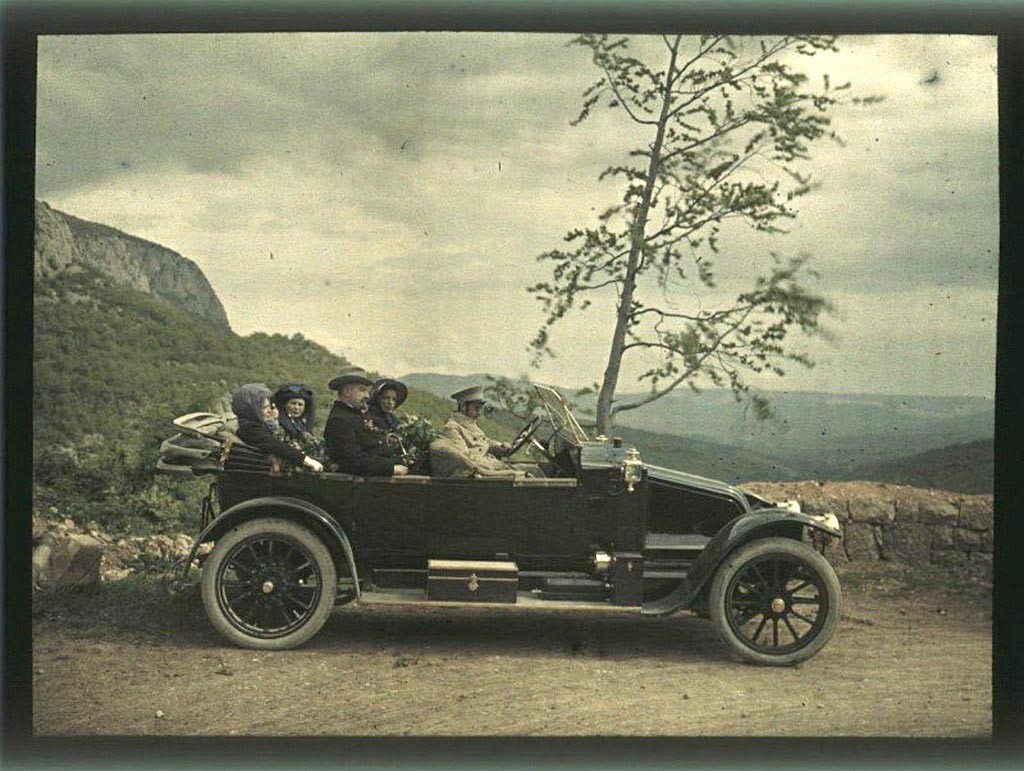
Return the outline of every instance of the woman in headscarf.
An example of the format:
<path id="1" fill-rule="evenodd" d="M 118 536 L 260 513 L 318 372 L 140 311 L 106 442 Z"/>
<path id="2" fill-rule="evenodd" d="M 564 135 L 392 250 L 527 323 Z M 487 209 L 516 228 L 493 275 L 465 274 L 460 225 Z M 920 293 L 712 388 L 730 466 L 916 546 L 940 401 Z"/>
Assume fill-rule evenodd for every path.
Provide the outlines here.
<path id="1" fill-rule="evenodd" d="M 308 454 L 319 455 L 321 443 L 311 434 L 316 421 L 312 389 L 303 384 L 293 383 L 280 386 L 274 393 L 271 401 L 278 408 L 278 422 L 284 433 L 285 439 Z"/>
<path id="2" fill-rule="evenodd" d="M 276 409 L 271 400 L 271 390 L 263 383 L 251 383 L 242 386 L 232 397 L 232 409 L 238 421 L 238 436 L 243 442 L 264 452 L 296 466 L 303 466 L 317 472 L 323 471 L 323 464 L 274 434 L 281 430 Z"/>

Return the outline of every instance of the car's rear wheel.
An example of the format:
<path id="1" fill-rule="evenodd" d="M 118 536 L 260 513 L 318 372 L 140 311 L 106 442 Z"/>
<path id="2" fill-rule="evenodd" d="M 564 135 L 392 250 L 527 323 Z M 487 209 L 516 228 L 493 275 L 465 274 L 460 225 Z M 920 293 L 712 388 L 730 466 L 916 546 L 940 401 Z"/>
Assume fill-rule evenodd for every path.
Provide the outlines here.
<path id="1" fill-rule="evenodd" d="M 838 580 L 830 564 L 819 554 L 801 542 L 786 538 L 770 538 L 756 541 L 740 548 L 726 558 L 713 579 L 708 599 L 711 618 L 723 639 L 745 659 L 759 664 L 780 666 L 796 664 L 815 655 L 833 636 L 841 614 L 841 592 Z"/>
<path id="2" fill-rule="evenodd" d="M 323 625 L 333 609 L 337 582 L 335 565 L 329 551 L 320 538 L 302 526 L 286 520 L 266 518 L 250 521 L 237 526 L 221 537 L 203 565 L 201 592 L 207 614 L 217 631 L 232 643 L 245 647 L 266 650 L 280 650 L 295 647 L 309 640 Z"/>

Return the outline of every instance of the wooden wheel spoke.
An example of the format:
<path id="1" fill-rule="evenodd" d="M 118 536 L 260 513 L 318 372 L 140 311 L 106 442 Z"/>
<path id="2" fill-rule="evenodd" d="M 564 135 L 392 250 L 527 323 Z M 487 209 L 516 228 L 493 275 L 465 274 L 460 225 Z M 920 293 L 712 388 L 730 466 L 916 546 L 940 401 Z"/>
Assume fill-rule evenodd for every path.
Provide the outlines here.
<path id="1" fill-rule="evenodd" d="M 755 563 L 752 567 L 758 578 L 762 589 L 769 587 L 769 583 L 764 577 L 760 570 L 760 566 Z"/>
<path id="2" fill-rule="evenodd" d="M 767 616 L 764 616 L 761 622 L 758 626 L 752 637 L 750 638 L 752 642 L 756 642 L 762 631 L 766 625 L 768 620 Z"/>
<path id="3" fill-rule="evenodd" d="M 803 615 L 795 610 L 791 608 L 789 612 L 792 615 L 808 624 L 813 626 L 815 621 Z"/>
<path id="4" fill-rule="evenodd" d="M 789 620 L 787 615 L 782 616 L 782 620 L 792 636 L 794 642 L 799 641 L 801 637 L 797 632 Z"/>

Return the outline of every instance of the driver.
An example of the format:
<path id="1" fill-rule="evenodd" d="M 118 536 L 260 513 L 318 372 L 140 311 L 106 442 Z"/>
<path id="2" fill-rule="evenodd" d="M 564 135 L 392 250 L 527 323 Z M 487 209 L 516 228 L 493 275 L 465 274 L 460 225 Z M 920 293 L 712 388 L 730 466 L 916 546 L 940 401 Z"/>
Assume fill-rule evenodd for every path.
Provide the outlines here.
<path id="1" fill-rule="evenodd" d="M 539 468 L 529 463 L 517 466 L 500 459 L 510 455 L 511 445 L 489 439 L 477 422 L 486 403 L 482 386 L 473 386 L 451 395 L 456 402 L 456 410 L 442 428 L 439 438 L 430 445 L 433 474 L 439 476 L 543 476 Z"/>
<path id="2" fill-rule="evenodd" d="M 508 457 L 511 446 L 506 442 L 499 442 L 489 439 L 477 423 L 486 403 L 482 386 L 474 386 L 454 393 L 450 397 L 456 401 L 456 410 L 442 428 L 442 435 L 460 447 L 464 446 L 467 453 L 473 455 L 488 454 L 494 458 Z"/>

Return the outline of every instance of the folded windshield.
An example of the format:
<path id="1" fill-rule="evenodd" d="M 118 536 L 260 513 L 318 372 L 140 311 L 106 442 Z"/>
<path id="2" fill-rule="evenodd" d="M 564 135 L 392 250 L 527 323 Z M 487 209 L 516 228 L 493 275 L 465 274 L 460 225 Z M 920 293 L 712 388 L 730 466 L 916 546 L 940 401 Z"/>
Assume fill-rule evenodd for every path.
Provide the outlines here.
<path id="1" fill-rule="evenodd" d="M 566 429 L 579 443 L 588 442 L 588 436 L 573 416 L 564 399 L 558 392 L 548 386 L 534 385 L 535 391 L 546 409 L 549 418 L 556 430 Z"/>

